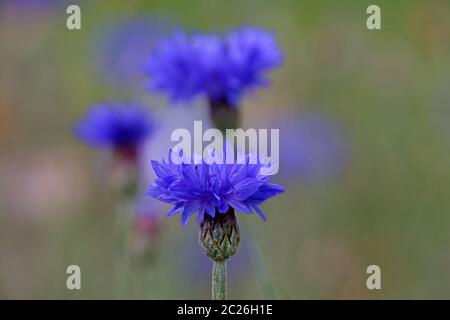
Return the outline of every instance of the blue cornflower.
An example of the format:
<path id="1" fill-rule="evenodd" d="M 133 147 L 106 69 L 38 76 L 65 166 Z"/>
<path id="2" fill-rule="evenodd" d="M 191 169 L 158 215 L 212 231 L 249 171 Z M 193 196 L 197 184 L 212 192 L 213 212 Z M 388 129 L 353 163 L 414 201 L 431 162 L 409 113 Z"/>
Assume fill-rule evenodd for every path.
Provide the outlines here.
<path id="1" fill-rule="evenodd" d="M 200 75 L 198 65 L 198 53 L 192 44 L 190 38 L 181 31 L 178 31 L 170 37 L 161 42 L 158 48 L 154 53 L 145 67 L 145 72 L 151 76 L 152 80 L 149 87 L 154 90 L 162 91 L 169 95 L 172 100 L 179 100 L 190 99 L 197 95 L 199 91 Z"/>
<path id="2" fill-rule="evenodd" d="M 274 34 L 254 27 L 234 29 L 226 37 L 227 51 L 230 67 L 233 71 L 233 75 L 237 80 L 238 93 L 240 94 L 244 89 L 267 85 L 269 81 L 264 77 L 266 72 L 280 65 L 283 58 L 281 52 L 278 48 Z"/>
<path id="3" fill-rule="evenodd" d="M 75 129 L 75 133 L 78 138 L 91 146 L 103 148 L 110 148 L 119 151 L 133 151 L 143 142 L 154 129 L 154 123 L 148 112 L 143 106 L 133 104 L 127 105 L 123 105 L 115 103 L 105 103 L 92 106 L 84 118 L 78 122 Z"/>
<path id="4" fill-rule="evenodd" d="M 218 214 L 221 215 L 227 213 L 231 208 L 246 214 L 258 213 L 262 219 L 266 219 L 259 206 L 268 199 L 283 192 L 284 188 L 280 185 L 268 183 L 272 166 L 271 162 L 266 164 L 257 158 L 247 155 L 232 164 L 226 163 L 212 163 L 203 159 L 197 164 L 183 157 L 179 157 L 180 161 L 173 161 L 172 154 L 170 150 L 168 162 L 152 161 L 152 165 L 157 177 L 155 183 L 151 185 L 147 194 L 158 200 L 174 205 L 173 209 L 168 212 L 167 217 L 181 212 L 181 224 L 186 225 L 190 217 L 198 211 L 197 221 L 202 223 L 206 214 L 213 218 Z"/>
<path id="5" fill-rule="evenodd" d="M 199 88 L 198 94 L 204 96 L 213 101 L 220 101 L 233 97 L 238 84 L 237 79 L 234 78 L 230 65 L 225 44 L 222 38 L 217 35 L 211 34 L 200 34 L 192 37 L 192 44 L 197 51 L 198 59 L 197 69 L 200 75 L 198 88 Z"/>
<path id="6" fill-rule="evenodd" d="M 242 27 L 231 31 L 223 37 L 213 34 L 195 34 L 191 36 L 181 32 L 177 32 L 170 38 L 164 40 L 151 57 L 146 68 L 146 72 L 151 78 L 151 87 L 155 90 L 165 92 L 173 101 L 188 100 L 202 95 L 212 102 L 223 102 L 231 106 L 236 106 L 243 94 L 259 86 L 266 85 L 268 82 L 265 76 L 267 72 L 279 66 L 282 61 L 282 55 L 276 43 L 274 34 L 255 27 Z"/>
<path id="7" fill-rule="evenodd" d="M 138 86 L 143 80 L 142 67 L 147 60 L 149 55 L 162 38 L 168 34 L 173 29 L 170 23 L 152 16 L 137 16 L 118 20 L 106 25 L 100 31 L 97 35 L 93 37 L 93 56 L 96 68 L 100 75 L 109 83 L 117 85 Z"/>

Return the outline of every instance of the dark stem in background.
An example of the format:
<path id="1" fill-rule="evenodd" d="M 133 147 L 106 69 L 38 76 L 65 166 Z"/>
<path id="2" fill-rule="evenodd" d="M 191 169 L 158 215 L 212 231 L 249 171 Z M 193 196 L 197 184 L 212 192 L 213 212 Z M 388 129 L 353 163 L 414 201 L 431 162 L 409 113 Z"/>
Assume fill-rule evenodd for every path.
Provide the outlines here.
<path id="1" fill-rule="evenodd" d="M 210 100 L 209 103 L 210 114 L 212 121 L 216 128 L 220 130 L 225 134 L 225 129 L 235 129 L 239 127 L 240 119 L 239 110 L 237 106 L 233 106 L 229 104 L 226 100 Z"/>

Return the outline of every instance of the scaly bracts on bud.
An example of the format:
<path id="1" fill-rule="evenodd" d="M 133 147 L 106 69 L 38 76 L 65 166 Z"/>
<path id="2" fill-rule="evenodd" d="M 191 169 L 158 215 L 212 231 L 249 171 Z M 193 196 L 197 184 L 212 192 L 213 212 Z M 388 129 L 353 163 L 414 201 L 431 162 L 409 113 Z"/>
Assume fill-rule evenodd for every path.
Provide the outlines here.
<path id="1" fill-rule="evenodd" d="M 210 215 L 206 215 L 202 223 L 200 224 L 199 239 L 200 244 L 203 249 L 204 253 L 215 261 L 221 262 L 227 259 L 236 253 L 239 245 L 240 239 L 239 229 L 234 211 L 234 209 L 230 209 L 225 213 L 221 214 L 217 213 L 213 219 Z"/>

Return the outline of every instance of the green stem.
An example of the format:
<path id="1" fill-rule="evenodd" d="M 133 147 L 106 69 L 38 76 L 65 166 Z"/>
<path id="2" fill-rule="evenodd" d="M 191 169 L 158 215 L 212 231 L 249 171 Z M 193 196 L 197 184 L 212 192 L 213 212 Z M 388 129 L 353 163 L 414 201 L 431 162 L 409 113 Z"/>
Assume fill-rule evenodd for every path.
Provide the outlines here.
<path id="1" fill-rule="evenodd" d="M 227 279 L 226 260 L 221 262 L 215 261 L 213 262 L 212 277 L 212 300 L 226 300 L 227 283 Z"/>

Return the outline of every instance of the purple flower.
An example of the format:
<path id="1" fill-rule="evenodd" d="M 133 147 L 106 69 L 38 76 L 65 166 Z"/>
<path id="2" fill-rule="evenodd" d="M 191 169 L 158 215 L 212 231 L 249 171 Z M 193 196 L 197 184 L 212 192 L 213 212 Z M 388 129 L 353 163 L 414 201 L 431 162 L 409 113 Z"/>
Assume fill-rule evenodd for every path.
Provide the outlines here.
<path id="1" fill-rule="evenodd" d="M 177 100 L 190 99 L 199 93 L 199 84 L 200 74 L 198 68 L 198 53 L 192 45 L 188 36 L 181 32 L 176 32 L 169 38 L 161 42 L 159 47 L 145 67 L 145 71 L 152 76 L 152 82 L 149 84 L 152 89 L 165 92 L 170 96 L 172 100 Z"/>
<path id="2" fill-rule="evenodd" d="M 108 24 L 100 30 L 99 34 L 93 38 L 94 60 L 96 69 L 98 69 L 100 75 L 104 77 L 110 84 L 135 86 L 143 80 L 142 68 L 152 50 L 162 37 L 169 32 L 171 28 L 171 24 L 160 19 L 150 16 L 137 16 L 130 18 L 121 20 Z"/>
<path id="3" fill-rule="evenodd" d="M 173 100 L 188 100 L 202 95 L 213 102 L 224 102 L 232 106 L 236 105 L 243 94 L 257 87 L 268 84 L 265 74 L 281 64 L 282 54 L 278 48 L 273 34 L 264 30 L 252 27 L 233 29 L 223 37 L 212 34 L 196 34 L 189 36 L 179 31 L 163 42 L 152 55 L 146 67 L 146 72 L 151 78 L 151 88 L 166 93 Z"/>
<path id="4" fill-rule="evenodd" d="M 238 86 L 241 89 L 267 85 L 268 81 L 264 76 L 266 72 L 280 65 L 283 58 L 281 53 L 277 46 L 274 34 L 262 30 L 257 28 L 247 27 L 249 28 L 241 28 L 230 32 L 227 38 L 227 45 L 228 55 L 231 67 L 238 82 Z"/>
<path id="5" fill-rule="evenodd" d="M 78 138 L 91 146 L 103 148 L 111 148 L 117 150 L 133 150 L 144 141 L 153 130 L 153 122 L 148 112 L 143 106 L 132 104 L 128 105 L 124 105 L 113 103 L 106 103 L 92 106 L 86 115 L 76 126 L 75 133 Z"/>
<path id="6" fill-rule="evenodd" d="M 183 157 L 181 162 L 177 161 L 173 162 L 171 149 L 168 162 L 152 161 L 152 165 L 157 177 L 155 183 L 151 185 L 148 194 L 158 200 L 174 205 L 173 209 L 168 212 L 167 217 L 181 212 L 181 223 L 185 226 L 192 215 L 198 212 L 197 221 L 202 223 L 205 213 L 213 217 L 217 214 L 224 214 L 231 208 L 246 214 L 258 213 L 264 221 L 265 217 L 259 206 L 268 199 L 283 192 L 284 188 L 280 185 L 269 183 L 271 163 L 265 164 L 260 161 L 252 161 L 253 157 L 246 155 L 234 164 L 222 163 L 214 163 L 201 159 L 200 163 L 196 164 Z M 224 151 L 224 160 L 227 155 Z"/>
<path id="7" fill-rule="evenodd" d="M 230 68 L 228 57 L 223 39 L 217 35 L 209 34 L 192 36 L 192 44 L 197 51 L 198 59 L 197 71 L 200 75 L 199 84 L 199 89 L 198 94 L 203 95 L 212 100 L 219 100 L 226 99 L 234 94 L 234 91 L 237 84 L 236 79 L 233 78 L 232 70 Z"/>

